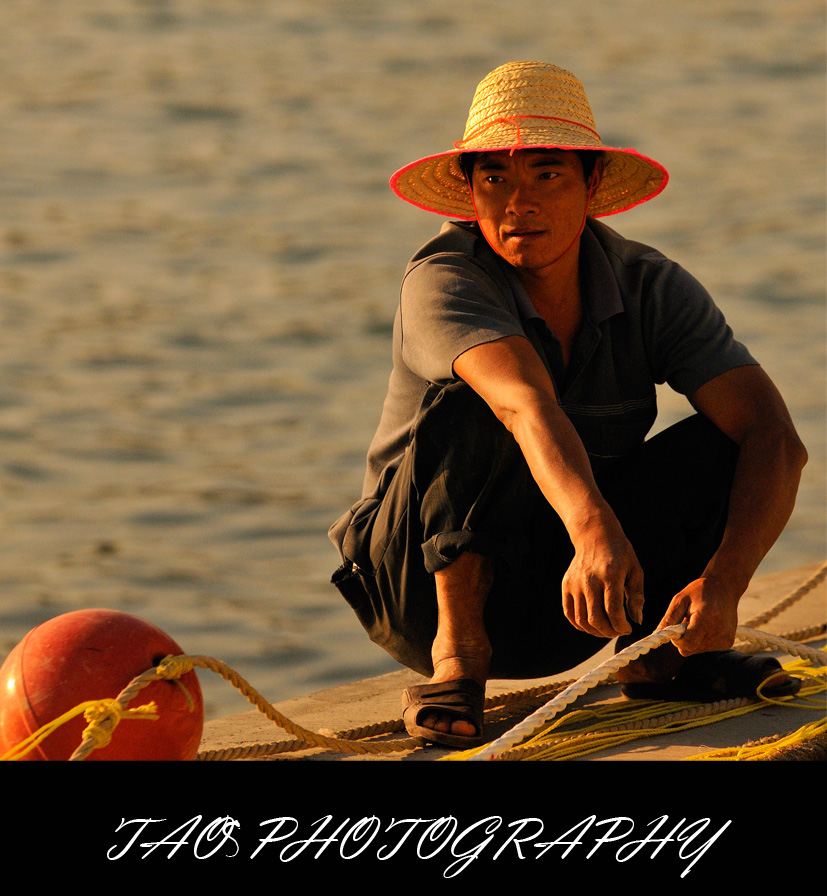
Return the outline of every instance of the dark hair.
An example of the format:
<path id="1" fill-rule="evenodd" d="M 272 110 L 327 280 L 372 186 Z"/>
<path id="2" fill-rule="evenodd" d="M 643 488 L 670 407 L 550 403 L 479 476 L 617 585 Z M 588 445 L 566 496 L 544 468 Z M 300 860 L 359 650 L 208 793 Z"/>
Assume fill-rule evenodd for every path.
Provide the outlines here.
<path id="1" fill-rule="evenodd" d="M 562 151 L 572 152 L 576 154 L 580 160 L 583 170 L 584 180 L 588 183 L 596 166 L 598 159 L 602 158 L 603 154 L 601 150 L 566 150 L 559 148 Z M 460 167 L 467 180 L 471 182 L 475 162 L 480 153 L 476 152 L 467 152 L 460 155 L 458 161 Z"/>

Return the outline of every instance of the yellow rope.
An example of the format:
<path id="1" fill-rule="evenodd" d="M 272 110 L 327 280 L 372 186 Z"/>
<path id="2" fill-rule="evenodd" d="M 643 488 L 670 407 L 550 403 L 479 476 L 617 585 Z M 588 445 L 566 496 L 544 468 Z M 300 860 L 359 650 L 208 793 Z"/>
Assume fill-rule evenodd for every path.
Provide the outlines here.
<path id="1" fill-rule="evenodd" d="M 345 753 L 377 754 L 407 751 L 421 745 L 417 738 L 368 743 L 322 735 L 299 726 L 278 711 L 226 664 L 212 658 L 200 656 L 171 656 L 132 681 L 117 699 L 86 701 L 44 726 L 1 757 L 0 761 L 19 760 L 61 726 L 83 713 L 89 723 L 83 734 L 83 742 L 70 759 L 77 761 L 109 743 L 114 730 L 122 719 L 158 719 L 155 703 L 130 709 L 125 706 L 135 694 L 154 680 L 173 680 L 198 667 L 215 671 L 231 682 L 272 721 L 294 736 L 297 740 L 284 742 L 283 751 L 276 744 L 273 752 L 289 752 L 318 747 Z M 710 706 L 716 716 L 698 720 L 691 718 L 693 713 L 709 711 L 707 705 L 667 704 L 657 701 L 636 701 L 632 707 L 604 707 L 576 710 L 559 718 L 521 745 L 497 757 L 501 759 L 563 760 L 577 758 L 641 738 L 676 732 L 754 711 L 764 704 L 744 699 L 725 701 Z M 824 672 L 811 672 L 800 659 L 784 668 L 800 677 L 810 677 L 816 684 L 802 688 L 796 699 L 772 700 L 765 697 L 762 701 L 822 710 L 824 703 L 808 699 L 825 691 Z M 445 760 L 462 760 L 476 754 L 479 749 L 446 755 Z M 802 732 L 797 741 L 818 735 L 822 731 L 813 727 L 813 733 Z M 750 759 L 759 752 L 751 750 Z M 590 720 L 596 720 L 590 725 L 583 725 Z"/>
<path id="2" fill-rule="evenodd" d="M 89 738 L 94 742 L 94 748 L 102 748 L 110 742 L 112 733 L 122 719 L 157 720 L 157 706 L 154 702 L 132 709 L 126 709 L 115 699 L 87 701 L 80 704 L 43 726 L 0 757 L 0 761 L 14 761 L 22 758 L 37 747 L 45 739 L 63 725 L 82 714 L 90 724 L 84 730 L 83 735 L 84 739 Z"/>
<path id="3" fill-rule="evenodd" d="M 525 742 L 496 756 L 497 760 L 524 761 L 552 760 L 557 761 L 575 759 L 640 739 L 675 733 L 745 715 L 762 708 L 767 702 L 824 712 L 824 702 L 811 699 L 827 690 L 823 672 L 816 674 L 792 664 L 784 668 L 811 679 L 794 698 L 776 699 L 757 702 L 748 698 L 724 700 L 714 704 L 665 703 L 660 701 L 636 701 L 631 707 L 625 704 L 600 706 L 572 711 L 556 719 Z M 462 761 L 481 752 L 481 748 L 445 756 L 439 761 Z M 797 736 L 796 743 L 820 735 L 822 729 L 807 725 Z M 756 758 L 763 758 L 757 747 L 751 752 Z M 792 734 L 784 742 L 792 742 Z"/>
<path id="4" fill-rule="evenodd" d="M 827 715 L 817 722 L 808 724 L 795 731 L 764 742 L 711 751 L 687 758 L 687 761 L 710 760 L 753 761 L 766 759 L 788 748 L 803 744 L 827 733 Z M 823 700 L 808 699 L 827 690 L 827 682 L 823 681 L 825 673 L 824 668 L 817 673 L 800 661 L 784 667 L 791 674 L 818 682 L 817 686 L 803 687 L 795 699 L 788 699 L 786 705 L 815 710 L 825 713 L 825 705 Z M 774 700 L 762 694 L 763 685 L 758 688 L 757 694 L 765 702 L 784 704 L 783 700 Z"/>
<path id="5" fill-rule="evenodd" d="M 768 698 L 758 689 L 759 702 L 748 698 L 725 700 L 712 704 L 688 703 L 667 703 L 660 701 L 634 701 L 633 705 L 613 704 L 574 710 L 557 718 L 523 743 L 496 756 L 497 760 L 522 761 L 559 761 L 576 759 L 639 739 L 674 733 L 745 715 L 760 709 L 768 703 L 825 712 L 825 701 L 815 699 L 816 695 L 827 693 L 827 667 L 811 668 L 807 661 L 797 660 L 784 666 L 785 670 L 808 681 L 795 697 Z M 822 722 L 802 728 L 784 739 L 783 746 L 803 742 L 824 733 Z M 484 747 L 447 755 L 439 761 L 463 761 L 480 753 Z M 778 745 L 751 748 L 748 756 L 736 757 L 758 759 L 778 750 Z"/>
<path id="6" fill-rule="evenodd" d="M 688 758 L 687 761 L 752 761 L 763 760 L 781 752 L 785 749 L 801 744 L 827 733 L 827 719 L 823 719 L 818 722 L 803 726 L 802 728 L 785 736 L 773 739 L 771 743 L 748 744 L 739 747 L 727 748 L 700 754 Z"/>

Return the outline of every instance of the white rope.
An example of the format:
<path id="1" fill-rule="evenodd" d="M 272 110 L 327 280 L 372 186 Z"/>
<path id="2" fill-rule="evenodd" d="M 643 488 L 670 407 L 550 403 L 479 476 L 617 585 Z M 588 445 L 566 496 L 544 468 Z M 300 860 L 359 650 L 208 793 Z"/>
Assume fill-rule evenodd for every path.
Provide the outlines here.
<path id="1" fill-rule="evenodd" d="M 736 630 L 736 636 L 741 639 L 751 641 L 769 649 L 779 650 L 792 655 L 811 660 L 817 666 L 827 666 L 827 655 L 825 651 L 794 642 L 768 633 L 740 626 Z"/>
<path id="2" fill-rule="evenodd" d="M 579 679 L 550 701 L 498 739 L 487 745 L 479 752 L 469 757 L 469 761 L 481 761 L 490 759 L 521 742 L 530 736 L 546 722 L 593 687 L 609 678 L 619 669 L 627 665 L 633 660 L 666 642 L 681 636 L 686 628 L 685 623 L 660 630 L 619 652 Z"/>
<path id="3" fill-rule="evenodd" d="M 522 742 L 590 689 L 608 679 L 619 669 L 624 667 L 636 659 L 668 641 L 680 638 L 686 630 L 685 623 L 662 629 L 619 652 L 579 679 L 516 726 L 475 754 L 469 757 L 467 761 L 483 761 L 492 759 Z M 762 632 L 739 626 L 735 635 L 743 640 L 749 640 L 812 660 L 818 665 L 827 665 L 827 655 L 824 651 L 811 648 Z"/>

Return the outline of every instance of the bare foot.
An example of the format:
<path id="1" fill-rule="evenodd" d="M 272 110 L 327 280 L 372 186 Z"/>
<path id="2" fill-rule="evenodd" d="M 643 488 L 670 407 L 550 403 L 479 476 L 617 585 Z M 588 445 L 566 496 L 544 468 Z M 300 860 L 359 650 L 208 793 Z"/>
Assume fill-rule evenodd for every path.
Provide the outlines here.
<path id="1" fill-rule="evenodd" d="M 431 679 L 432 684 L 462 679 L 472 679 L 484 687 L 487 681 L 491 652 L 490 642 L 484 624 L 484 607 L 493 579 L 493 568 L 490 560 L 485 556 L 465 551 L 448 567 L 435 573 L 438 610 L 438 628 L 431 652 L 434 673 Z M 435 731 L 469 737 L 480 734 L 473 722 L 445 712 L 434 712 L 423 715 L 420 724 Z"/>
<path id="2" fill-rule="evenodd" d="M 431 679 L 432 684 L 440 683 L 462 679 L 472 679 L 484 687 L 486 682 L 488 666 L 490 659 L 490 646 L 486 638 L 485 643 L 477 646 L 473 652 L 469 651 L 460 656 L 454 655 L 446 656 L 434 660 L 434 674 Z M 455 714 L 434 712 L 422 716 L 420 723 L 423 727 L 464 737 L 473 737 L 481 733 L 471 721 L 459 718 Z"/>

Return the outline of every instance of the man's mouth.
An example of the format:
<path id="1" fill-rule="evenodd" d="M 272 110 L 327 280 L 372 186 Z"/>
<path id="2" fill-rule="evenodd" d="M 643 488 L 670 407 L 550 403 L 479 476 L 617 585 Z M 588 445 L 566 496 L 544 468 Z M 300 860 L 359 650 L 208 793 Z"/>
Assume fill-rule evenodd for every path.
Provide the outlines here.
<path id="1" fill-rule="evenodd" d="M 542 234 L 543 230 L 531 229 L 525 228 L 527 229 L 513 229 L 504 231 L 507 238 L 522 238 L 536 236 Z"/>

